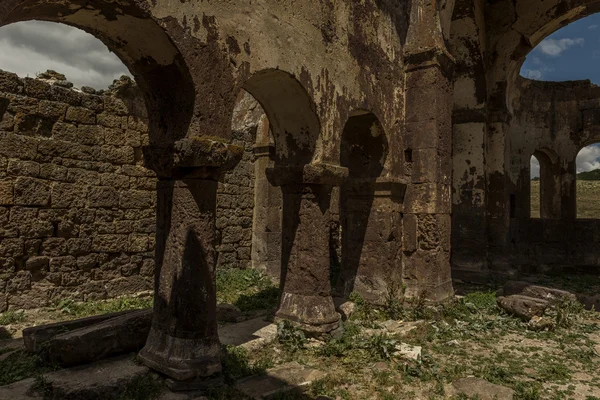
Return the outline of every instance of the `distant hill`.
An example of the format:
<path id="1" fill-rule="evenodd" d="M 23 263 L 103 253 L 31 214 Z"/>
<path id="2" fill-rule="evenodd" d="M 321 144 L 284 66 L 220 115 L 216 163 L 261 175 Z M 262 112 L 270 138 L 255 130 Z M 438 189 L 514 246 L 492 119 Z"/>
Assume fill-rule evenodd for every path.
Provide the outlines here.
<path id="1" fill-rule="evenodd" d="M 592 171 L 579 173 L 577 175 L 577 179 L 581 180 L 590 181 L 596 181 L 600 180 L 600 169 L 597 169 Z"/>

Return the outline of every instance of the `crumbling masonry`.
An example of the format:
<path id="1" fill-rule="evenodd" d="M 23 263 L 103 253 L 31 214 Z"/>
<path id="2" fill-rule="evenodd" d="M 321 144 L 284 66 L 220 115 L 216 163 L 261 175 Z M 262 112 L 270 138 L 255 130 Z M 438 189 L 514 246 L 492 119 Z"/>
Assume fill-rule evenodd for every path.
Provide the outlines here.
<path id="1" fill-rule="evenodd" d="M 80 93 L 56 84 L 2 74 L 1 198 L 3 205 L 2 269 L 12 275 L 3 281 L 1 305 L 16 307 L 46 303 L 58 297 L 97 298 L 150 287 L 147 275 L 154 269 L 154 316 L 151 333 L 139 357 L 145 364 L 178 380 L 210 377 L 221 370 L 215 311 L 215 267 L 255 267 L 280 280 L 282 293 L 277 315 L 316 335 L 337 329 L 340 318 L 333 301 L 357 292 L 375 303 L 392 294 L 444 300 L 452 295 L 451 271 L 457 277 L 482 280 L 550 268 L 597 266 L 599 261 L 591 246 L 575 240 L 597 238 L 595 222 L 574 220 L 573 183 L 574 153 L 597 135 L 597 89 L 587 84 L 537 84 L 517 77 L 526 54 L 546 36 L 571 21 L 600 10 L 598 0 L 447 0 L 275 1 L 51 0 L 3 0 L 0 4 L 0 25 L 34 19 L 62 22 L 82 28 L 105 42 L 128 66 L 138 83 L 143 101 L 118 94 Z M 543 219 L 533 222 L 528 215 L 528 159 L 534 153 L 542 157 Z M 331 280 L 331 265 L 340 270 Z"/>

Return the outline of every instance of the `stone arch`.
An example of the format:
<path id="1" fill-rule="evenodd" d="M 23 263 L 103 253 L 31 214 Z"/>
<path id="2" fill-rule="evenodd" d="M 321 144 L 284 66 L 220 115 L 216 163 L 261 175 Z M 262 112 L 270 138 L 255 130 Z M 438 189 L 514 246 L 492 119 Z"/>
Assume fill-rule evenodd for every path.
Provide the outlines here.
<path id="1" fill-rule="evenodd" d="M 540 168 L 540 218 L 545 219 L 558 219 L 561 215 L 561 191 L 560 168 L 559 156 L 552 150 L 544 148 L 534 150 L 532 156 L 539 160 Z"/>
<path id="2" fill-rule="evenodd" d="M 277 164 L 284 165 L 303 165 L 311 162 L 315 153 L 321 129 L 321 124 L 316 112 L 316 107 L 303 85 L 292 75 L 284 71 L 275 69 L 267 69 L 255 73 L 243 84 L 242 88 L 250 93 L 262 106 L 269 121 L 275 144 L 275 159 Z"/>
<path id="3" fill-rule="evenodd" d="M 518 96 L 518 89 L 516 85 L 520 69 L 527 55 L 546 37 L 565 26 L 575 21 L 600 11 L 600 1 L 596 0 L 556 0 L 549 2 L 539 1 L 535 4 L 522 0 L 516 2 L 504 1 L 494 4 L 489 15 L 494 16 L 487 22 L 490 26 L 490 52 L 494 54 L 494 58 L 489 70 L 488 82 L 491 90 L 488 97 L 493 108 L 500 110 L 505 110 L 512 114 L 512 107 L 514 99 Z M 506 19 L 506 15 L 514 16 L 509 23 Z"/>
<path id="4" fill-rule="evenodd" d="M 396 222 L 400 220 L 400 214 L 396 215 L 391 188 L 385 186 L 390 183 L 385 181 L 387 160 L 389 153 L 388 137 L 379 119 L 373 112 L 358 110 L 350 114 L 343 131 L 341 145 L 341 165 L 348 169 L 348 178 L 340 188 L 340 218 L 342 237 L 342 254 L 341 267 L 336 286 L 336 296 L 346 299 L 352 292 L 356 292 L 372 303 L 381 303 L 388 292 L 388 287 L 391 282 L 399 282 L 401 275 L 399 260 L 400 249 L 398 245 L 399 233 Z"/>
<path id="5" fill-rule="evenodd" d="M 71 0 L 64 2 L 55 1 L 49 2 L 37 0 L 6 0 L 0 7 L 0 26 L 34 19 L 62 23 L 82 29 L 104 42 L 127 66 L 135 78 L 143 93 L 150 121 L 150 137 L 151 145 L 167 147 L 176 140 L 186 136 L 194 107 L 194 86 L 188 69 L 179 50 L 169 35 L 148 11 L 148 5 L 142 1 L 121 2 L 118 7 L 110 0 Z"/>
<path id="6" fill-rule="evenodd" d="M 575 219 L 591 219 L 598 220 L 600 217 L 594 212 L 593 207 L 591 210 L 583 204 L 587 202 L 582 198 L 581 191 L 585 191 L 585 184 L 579 184 L 577 159 L 583 150 L 593 145 L 600 145 L 600 138 L 586 140 L 580 147 L 578 147 L 573 159 L 574 170 L 572 171 L 574 183 L 573 188 L 575 192 L 573 197 L 575 205 Z M 587 199 L 591 202 L 595 202 L 595 198 L 594 200 Z"/>

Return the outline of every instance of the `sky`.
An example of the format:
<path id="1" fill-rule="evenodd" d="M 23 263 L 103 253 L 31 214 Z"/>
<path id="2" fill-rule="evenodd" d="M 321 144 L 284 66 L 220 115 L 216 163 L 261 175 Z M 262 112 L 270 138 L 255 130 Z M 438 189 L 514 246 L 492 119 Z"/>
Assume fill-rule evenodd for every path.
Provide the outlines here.
<path id="1" fill-rule="evenodd" d="M 530 79 L 549 81 L 583 80 L 588 79 L 600 86 L 600 13 L 598 13 L 574 22 L 561 29 L 544 39 L 528 56 L 521 70 L 521 75 Z M 577 158 L 577 171 L 582 172 L 594 170 L 600 168 L 600 144 L 594 144 L 581 150 Z M 539 177 L 539 164 L 533 156 L 531 162 L 531 177 Z"/>
<path id="2" fill-rule="evenodd" d="M 130 75 L 128 70 L 115 54 L 110 52 L 104 44 L 93 36 L 81 30 L 62 24 L 38 21 L 30 21 L 7 25 L 0 29 L 0 69 L 7 71 L 14 72 L 23 77 L 27 76 L 34 77 L 37 73 L 52 69 L 65 75 L 77 87 L 88 86 L 98 89 L 106 89 L 114 80 L 125 74 Z"/>

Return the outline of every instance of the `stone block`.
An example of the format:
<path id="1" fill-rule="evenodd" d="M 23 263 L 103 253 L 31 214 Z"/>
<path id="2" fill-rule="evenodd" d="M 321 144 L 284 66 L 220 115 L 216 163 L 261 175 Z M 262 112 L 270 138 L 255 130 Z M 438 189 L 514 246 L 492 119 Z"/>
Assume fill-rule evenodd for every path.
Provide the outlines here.
<path id="1" fill-rule="evenodd" d="M 5 71 L 0 71 L 0 91 L 4 92 L 17 93 L 21 93 L 23 90 L 23 83 L 17 74 Z"/>
<path id="2" fill-rule="evenodd" d="M 119 206 L 119 193 L 114 187 L 108 187 L 101 186 L 97 187 L 90 187 L 88 193 L 88 207 L 104 207 L 111 208 Z"/>
<path id="3" fill-rule="evenodd" d="M 110 128 L 127 129 L 127 117 L 123 116 L 119 116 L 111 114 L 105 112 L 97 115 L 97 121 L 99 125 Z"/>
<path id="4" fill-rule="evenodd" d="M 52 130 L 54 123 L 53 119 L 46 118 L 31 114 L 24 114 L 20 113 L 15 116 L 14 125 L 15 132 L 23 135 L 43 137 L 52 137 Z"/>
<path id="5" fill-rule="evenodd" d="M 148 250 L 148 235 L 138 234 L 131 234 L 129 237 L 129 252 L 143 252 Z"/>
<path id="6" fill-rule="evenodd" d="M 147 208 L 154 208 L 156 203 L 156 193 L 154 192 L 135 190 L 129 190 L 121 192 L 120 205 L 123 208 L 138 208 L 142 209 Z"/>
<path id="7" fill-rule="evenodd" d="M 67 183 L 55 183 L 52 188 L 51 202 L 53 207 L 59 208 L 82 207 L 86 207 L 87 191 L 87 186 Z"/>
<path id="8" fill-rule="evenodd" d="M 32 161 L 20 160 L 9 160 L 7 168 L 7 174 L 17 176 L 38 177 L 40 170 L 40 164 L 36 162 Z"/>
<path id="9" fill-rule="evenodd" d="M 534 316 L 542 316 L 548 306 L 548 302 L 549 301 L 530 297 L 518 295 L 513 295 L 505 297 L 498 297 L 497 302 L 499 307 L 503 309 L 510 314 L 514 315 L 527 322 Z"/>
<path id="10" fill-rule="evenodd" d="M 67 177 L 68 169 L 62 166 L 54 164 L 40 164 L 39 178 L 56 181 L 66 181 Z"/>
<path id="11" fill-rule="evenodd" d="M 63 103 L 45 100 L 41 100 L 39 103 L 37 113 L 41 116 L 58 120 L 64 118 L 68 105 Z"/>
<path id="12" fill-rule="evenodd" d="M 68 249 L 66 239 L 62 238 L 48 238 L 43 240 L 42 245 L 42 254 L 46 256 L 55 257 L 64 256 L 68 254 Z"/>
<path id="13" fill-rule="evenodd" d="M 50 96 L 50 84 L 41 80 L 35 78 L 25 77 L 23 79 L 24 89 L 24 93 L 28 96 L 38 99 L 48 99 Z"/>
<path id="14" fill-rule="evenodd" d="M 10 257 L 17 258 L 23 256 L 24 252 L 24 240 L 21 238 L 5 238 L 0 240 L 0 257 Z"/>
<path id="15" fill-rule="evenodd" d="M 105 235 L 98 235 L 93 238 L 92 245 L 92 250 L 96 252 L 118 253 L 123 252 L 127 252 L 129 244 L 128 235 L 122 234 L 109 234 Z"/>
<path id="16" fill-rule="evenodd" d="M 0 155 L 2 155 L 11 158 L 15 158 L 23 160 L 32 160 L 37 156 L 38 144 L 38 140 L 36 139 L 10 133 L 0 132 Z"/>
<path id="17" fill-rule="evenodd" d="M 26 261 L 25 266 L 27 270 L 33 273 L 43 271 L 48 271 L 49 265 L 49 257 L 43 256 L 37 257 L 31 257 Z"/>
<path id="18" fill-rule="evenodd" d="M 15 180 L 14 191 L 14 204 L 18 205 L 37 206 L 47 206 L 50 202 L 50 198 L 51 186 L 49 182 L 37 179 L 25 177 L 20 177 Z"/>
<path id="19" fill-rule="evenodd" d="M 122 116 L 126 116 L 130 114 L 129 110 L 127 106 L 123 100 L 119 98 L 111 96 L 104 96 L 104 109 L 106 113 L 118 115 Z"/>
<path id="20" fill-rule="evenodd" d="M 96 116 L 95 112 L 86 108 L 80 107 L 69 107 L 66 112 L 65 120 L 71 121 L 83 124 L 89 124 L 91 125 L 96 123 Z"/>
<path id="21" fill-rule="evenodd" d="M 94 111 L 98 113 L 103 111 L 104 107 L 104 101 L 103 96 L 95 95 L 91 94 L 87 94 L 82 97 L 81 105 L 84 107 Z"/>
<path id="22" fill-rule="evenodd" d="M 49 271 L 53 273 L 62 273 L 60 274 L 72 272 L 77 270 L 77 264 L 75 258 L 71 254 L 66 256 L 54 256 L 50 258 L 49 267 Z"/>
<path id="23" fill-rule="evenodd" d="M 129 277 L 125 277 L 113 280 L 107 283 L 106 286 L 107 293 L 109 297 L 116 297 L 121 295 L 132 294 L 148 291 L 153 289 L 153 280 L 152 280 L 136 275 Z"/>
<path id="24" fill-rule="evenodd" d="M 0 183 L 0 205 L 12 205 L 14 201 L 13 192 L 13 180 L 1 180 Z"/>
<path id="25" fill-rule="evenodd" d="M 77 106 L 81 104 L 82 94 L 76 91 L 56 85 L 52 85 L 50 89 L 50 100 L 59 102 L 66 103 L 73 106 Z"/>

